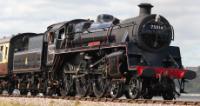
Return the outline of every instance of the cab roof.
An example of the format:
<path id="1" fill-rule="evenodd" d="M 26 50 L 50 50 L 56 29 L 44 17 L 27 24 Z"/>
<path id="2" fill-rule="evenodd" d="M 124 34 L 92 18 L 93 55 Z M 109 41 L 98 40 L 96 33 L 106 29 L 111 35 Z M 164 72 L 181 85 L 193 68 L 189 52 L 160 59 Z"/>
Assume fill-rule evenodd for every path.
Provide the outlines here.
<path id="1" fill-rule="evenodd" d="M 75 24 L 81 22 L 86 21 L 88 20 L 82 19 L 73 19 L 75 20 L 61 22 L 53 24 L 47 27 L 47 32 L 54 32 L 58 30 L 64 26 L 70 23 L 74 23 Z"/>

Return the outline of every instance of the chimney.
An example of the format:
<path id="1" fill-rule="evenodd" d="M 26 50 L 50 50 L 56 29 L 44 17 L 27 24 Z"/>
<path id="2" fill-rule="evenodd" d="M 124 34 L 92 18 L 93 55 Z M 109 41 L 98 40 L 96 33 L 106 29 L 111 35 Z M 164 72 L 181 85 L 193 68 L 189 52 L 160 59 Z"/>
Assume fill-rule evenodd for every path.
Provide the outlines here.
<path id="1" fill-rule="evenodd" d="M 151 8 L 154 6 L 148 3 L 142 3 L 138 5 L 140 9 L 140 11 L 139 16 L 148 15 L 152 14 L 151 13 Z"/>

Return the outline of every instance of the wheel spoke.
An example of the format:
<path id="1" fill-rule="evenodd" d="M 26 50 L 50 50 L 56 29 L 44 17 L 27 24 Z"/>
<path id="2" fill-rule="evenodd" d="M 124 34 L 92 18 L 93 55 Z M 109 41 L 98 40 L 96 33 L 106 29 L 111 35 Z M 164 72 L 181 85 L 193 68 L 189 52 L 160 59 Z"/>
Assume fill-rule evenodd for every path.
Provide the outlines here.
<path id="1" fill-rule="evenodd" d="M 132 99 L 136 99 L 140 97 L 141 93 L 141 82 L 137 79 L 132 79 L 129 81 L 129 85 L 128 83 L 127 88 L 125 92 L 125 96 L 128 98 Z"/>
<path id="2" fill-rule="evenodd" d="M 113 98 L 118 98 L 122 96 L 123 92 L 122 93 L 123 87 L 123 86 L 122 82 L 118 81 L 112 81 L 111 84 L 110 92 L 110 96 Z"/>
<path id="3" fill-rule="evenodd" d="M 75 95 L 74 88 L 74 81 L 72 77 L 72 74 L 66 73 L 70 71 L 74 71 L 73 68 L 74 66 L 72 64 L 66 63 L 64 66 L 62 75 L 63 79 L 63 83 L 61 88 L 60 93 L 62 96 L 66 96 L 66 95 L 70 96 L 74 96 Z"/>
<path id="4" fill-rule="evenodd" d="M 106 85 L 107 81 L 107 80 L 101 76 L 98 76 L 96 80 L 94 81 L 93 86 L 93 91 L 95 96 L 99 98 L 104 97 L 106 93 L 107 87 L 107 83 Z"/>
<path id="5" fill-rule="evenodd" d="M 90 84 L 88 79 L 84 76 L 80 78 L 77 78 L 76 81 L 76 89 L 78 96 L 82 97 L 86 97 L 88 95 L 89 91 Z"/>

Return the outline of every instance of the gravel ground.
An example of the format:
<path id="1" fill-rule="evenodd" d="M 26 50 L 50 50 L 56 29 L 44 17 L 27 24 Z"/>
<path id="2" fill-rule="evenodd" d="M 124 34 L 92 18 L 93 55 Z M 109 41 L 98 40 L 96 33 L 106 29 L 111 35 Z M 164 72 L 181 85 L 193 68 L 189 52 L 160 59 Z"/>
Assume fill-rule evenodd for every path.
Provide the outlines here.
<path id="1" fill-rule="evenodd" d="M 12 97 L 0 97 L 0 106 L 179 106 L 177 105 L 168 105 L 156 104 L 158 105 L 154 104 L 139 104 L 123 103 L 119 103 L 105 102 L 107 103 L 103 102 L 93 102 L 89 101 L 91 102 L 86 101 L 70 100 L 55 99 L 39 98 L 24 98 L 20 97 L 22 98 Z"/>

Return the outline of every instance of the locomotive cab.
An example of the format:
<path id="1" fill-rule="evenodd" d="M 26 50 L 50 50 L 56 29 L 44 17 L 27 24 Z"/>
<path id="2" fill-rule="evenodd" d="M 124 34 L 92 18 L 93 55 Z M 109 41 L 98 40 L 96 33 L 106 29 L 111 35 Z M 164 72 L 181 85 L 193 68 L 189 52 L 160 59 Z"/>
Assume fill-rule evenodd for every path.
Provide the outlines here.
<path id="1" fill-rule="evenodd" d="M 74 20 L 70 20 L 72 21 L 65 22 L 54 24 L 48 27 L 48 32 L 47 30 L 46 34 L 48 41 L 46 42 L 50 42 L 51 39 L 49 39 L 51 34 L 52 33 L 54 37 L 55 41 L 54 44 L 55 42 L 56 49 L 60 49 L 64 47 L 69 47 L 73 46 L 72 42 L 76 37 L 77 33 L 82 33 L 88 30 L 88 29 L 93 22 L 92 20 L 76 19 Z"/>

